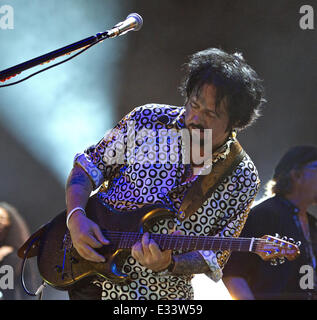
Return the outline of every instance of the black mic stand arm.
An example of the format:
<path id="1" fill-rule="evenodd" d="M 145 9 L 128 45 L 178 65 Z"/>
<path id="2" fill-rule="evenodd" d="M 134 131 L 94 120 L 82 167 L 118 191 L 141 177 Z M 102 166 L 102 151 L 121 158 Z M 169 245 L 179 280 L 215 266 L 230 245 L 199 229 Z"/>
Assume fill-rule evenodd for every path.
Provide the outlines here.
<path id="1" fill-rule="evenodd" d="M 41 64 L 47 63 L 59 57 L 64 55 L 68 55 L 74 51 L 87 47 L 97 42 L 102 41 L 108 38 L 112 37 L 112 35 L 108 35 L 108 31 L 102 33 L 98 33 L 94 36 L 89 37 L 56 50 L 40 56 L 17 65 L 7 69 L 0 71 L 0 81 L 3 82 L 19 74 L 23 71 L 31 68 Z"/>

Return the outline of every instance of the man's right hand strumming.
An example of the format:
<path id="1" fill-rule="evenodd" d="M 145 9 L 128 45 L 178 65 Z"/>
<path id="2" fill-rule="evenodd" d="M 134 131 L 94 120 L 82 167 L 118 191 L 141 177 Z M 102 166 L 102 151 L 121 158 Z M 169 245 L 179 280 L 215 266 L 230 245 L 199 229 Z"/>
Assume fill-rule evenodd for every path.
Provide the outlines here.
<path id="1" fill-rule="evenodd" d="M 109 242 L 103 235 L 98 225 L 84 215 L 81 210 L 75 210 L 70 217 L 68 222 L 68 226 L 74 247 L 84 259 L 95 262 L 104 262 L 104 257 L 97 253 L 93 248 L 99 248 L 105 245 L 109 244 Z M 69 176 L 66 187 L 66 194 L 67 214 L 69 215 L 74 208 L 85 208 L 89 197 L 93 189 L 92 184 L 84 170 L 78 166 L 74 166 Z"/>
<path id="2" fill-rule="evenodd" d="M 84 215 L 80 211 L 78 214 L 76 211 L 69 221 L 69 229 L 73 244 L 76 249 L 81 256 L 87 260 L 95 262 L 103 262 L 105 261 L 104 257 L 96 252 L 93 248 L 100 248 L 104 245 L 109 244 L 109 240 L 105 239 L 98 225 Z"/>

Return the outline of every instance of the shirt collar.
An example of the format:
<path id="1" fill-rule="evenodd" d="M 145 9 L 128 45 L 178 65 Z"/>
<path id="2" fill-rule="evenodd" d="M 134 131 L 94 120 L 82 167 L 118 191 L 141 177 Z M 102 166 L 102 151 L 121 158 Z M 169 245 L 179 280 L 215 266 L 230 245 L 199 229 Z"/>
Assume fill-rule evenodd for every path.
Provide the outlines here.
<path id="1" fill-rule="evenodd" d="M 296 206 L 290 201 L 284 197 L 280 195 L 276 195 L 276 198 L 286 206 L 288 207 L 292 214 L 298 214 L 299 212 L 300 211 L 298 207 Z"/>
<path id="2" fill-rule="evenodd" d="M 178 116 L 172 121 L 170 125 L 171 127 L 175 127 L 179 130 L 185 128 L 185 112 L 186 110 L 184 106 L 183 108 L 180 112 Z"/>
<path id="3" fill-rule="evenodd" d="M 236 141 L 235 135 L 232 134 L 231 133 L 225 143 L 221 146 L 214 152 L 213 153 L 213 161 L 211 162 L 215 163 L 219 161 L 219 160 L 223 160 L 226 159 L 226 158 L 230 152 L 231 147 L 230 149 L 232 143 Z"/>

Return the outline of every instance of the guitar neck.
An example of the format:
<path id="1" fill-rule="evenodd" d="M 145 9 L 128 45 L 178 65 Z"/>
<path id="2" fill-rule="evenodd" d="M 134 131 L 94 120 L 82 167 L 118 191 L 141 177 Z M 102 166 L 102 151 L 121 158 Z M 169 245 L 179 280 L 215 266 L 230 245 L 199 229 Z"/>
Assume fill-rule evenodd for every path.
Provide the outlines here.
<path id="1" fill-rule="evenodd" d="M 224 237 L 202 236 L 167 235 L 165 234 L 150 234 L 150 239 L 153 239 L 159 246 L 163 250 L 181 250 L 185 251 L 206 250 L 211 250 L 215 251 L 222 250 L 255 252 L 256 245 L 264 240 L 256 238 L 242 238 Z M 107 231 L 104 234 L 117 249 L 130 249 L 136 242 L 141 241 L 143 234 L 131 232 L 122 232 Z"/>

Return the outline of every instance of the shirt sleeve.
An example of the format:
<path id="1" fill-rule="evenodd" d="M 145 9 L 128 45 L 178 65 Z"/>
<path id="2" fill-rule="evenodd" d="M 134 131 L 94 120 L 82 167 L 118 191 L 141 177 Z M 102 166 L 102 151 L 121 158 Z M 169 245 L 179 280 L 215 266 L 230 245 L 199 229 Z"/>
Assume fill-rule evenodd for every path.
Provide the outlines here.
<path id="1" fill-rule="evenodd" d="M 230 177 L 225 178 L 223 183 L 217 188 L 217 194 L 221 196 L 216 200 L 213 196 L 209 203 L 214 207 L 217 206 L 217 211 L 218 221 L 213 225 L 214 231 L 213 235 L 221 237 L 239 237 L 242 230 L 248 217 L 248 215 L 259 188 L 260 182 L 257 171 L 250 159 L 247 156 L 239 165 Z M 199 251 L 210 268 L 210 273 L 205 274 L 214 281 L 220 280 L 223 275 L 222 270 L 229 258 L 231 252 L 228 250 L 219 250 L 215 252 L 211 251 Z"/>
<path id="2" fill-rule="evenodd" d="M 87 174 L 93 184 L 95 190 L 97 188 L 105 181 L 115 178 L 126 163 L 127 153 L 127 149 L 129 130 L 134 130 L 136 116 L 140 111 L 142 107 L 137 107 L 127 115 L 112 129 L 106 132 L 105 136 L 95 145 L 89 147 L 82 153 L 75 155 L 74 164 L 80 166 Z"/>

